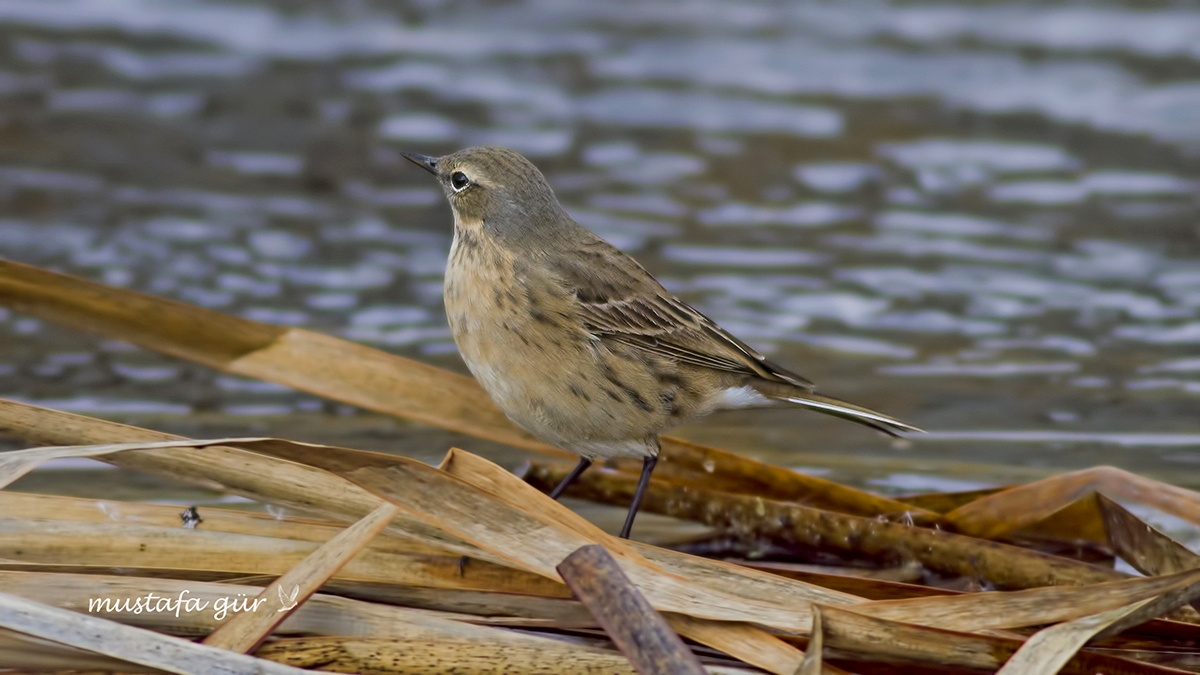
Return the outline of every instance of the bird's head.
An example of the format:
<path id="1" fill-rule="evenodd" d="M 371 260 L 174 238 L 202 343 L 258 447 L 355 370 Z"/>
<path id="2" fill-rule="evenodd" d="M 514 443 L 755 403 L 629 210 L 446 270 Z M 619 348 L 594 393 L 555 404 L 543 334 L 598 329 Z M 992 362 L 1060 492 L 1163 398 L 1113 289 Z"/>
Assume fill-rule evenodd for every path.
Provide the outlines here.
<path id="1" fill-rule="evenodd" d="M 455 227 L 462 231 L 480 231 L 484 234 L 519 243 L 531 237 L 553 237 L 557 231 L 574 223 L 564 212 L 541 171 L 530 161 L 515 151 L 498 146 L 478 146 L 465 149 L 440 157 L 432 157 L 411 152 L 401 152 L 404 157 L 434 175 L 438 180 L 451 205 L 455 218 Z"/>

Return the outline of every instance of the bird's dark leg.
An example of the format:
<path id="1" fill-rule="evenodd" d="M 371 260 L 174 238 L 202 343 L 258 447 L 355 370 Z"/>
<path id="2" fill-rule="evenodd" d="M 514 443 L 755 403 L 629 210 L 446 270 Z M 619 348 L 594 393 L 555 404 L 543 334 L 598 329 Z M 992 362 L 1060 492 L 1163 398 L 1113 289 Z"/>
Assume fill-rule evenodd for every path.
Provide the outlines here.
<path id="1" fill-rule="evenodd" d="M 652 455 L 645 458 L 639 482 L 631 503 L 626 519 L 619 536 L 624 539 L 628 539 L 636 516 L 645 492 L 648 486 L 649 481 L 658 459 L 657 455 Z"/>
<path id="2" fill-rule="evenodd" d="M 592 465 L 593 460 L 585 457 L 580 459 L 577 465 L 549 494 L 550 497 L 557 500 L 566 489 L 586 470 Z"/>

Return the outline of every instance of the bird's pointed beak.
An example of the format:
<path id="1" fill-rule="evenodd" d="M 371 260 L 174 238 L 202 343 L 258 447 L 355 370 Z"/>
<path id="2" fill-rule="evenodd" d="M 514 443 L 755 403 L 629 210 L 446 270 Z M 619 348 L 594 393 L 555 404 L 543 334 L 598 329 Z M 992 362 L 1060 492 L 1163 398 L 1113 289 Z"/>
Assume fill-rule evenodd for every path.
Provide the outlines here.
<path id="1" fill-rule="evenodd" d="M 437 158 L 413 152 L 403 151 L 399 153 L 411 162 L 421 167 L 432 174 L 437 175 Z"/>

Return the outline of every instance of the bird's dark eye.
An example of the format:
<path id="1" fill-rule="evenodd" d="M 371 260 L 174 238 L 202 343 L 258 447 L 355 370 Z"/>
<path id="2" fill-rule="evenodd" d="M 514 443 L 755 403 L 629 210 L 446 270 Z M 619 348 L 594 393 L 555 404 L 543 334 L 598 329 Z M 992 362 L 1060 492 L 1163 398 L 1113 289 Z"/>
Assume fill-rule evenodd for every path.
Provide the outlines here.
<path id="1" fill-rule="evenodd" d="M 470 180 L 462 171 L 454 171 L 450 177 L 450 181 L 453 188 L 456 192 L 463 190 L 470 185 Z"/>

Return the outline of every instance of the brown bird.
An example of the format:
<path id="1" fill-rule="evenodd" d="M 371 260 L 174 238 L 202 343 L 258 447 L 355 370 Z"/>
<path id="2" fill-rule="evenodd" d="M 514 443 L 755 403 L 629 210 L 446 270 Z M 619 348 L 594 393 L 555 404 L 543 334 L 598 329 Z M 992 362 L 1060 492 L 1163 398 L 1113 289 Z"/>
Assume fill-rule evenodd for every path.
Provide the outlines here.
<path id="1" fill-rule="evenodd" d="M 578 465 L 550 495 L 556 499 L 596 458 L 641 457 L 645 463 L 621 536 L 627 538 L 658 456 L 660 432 L 719 410 L 796 405 L 870 426 L 888 433 L 920 430 L 892 417 L 815 393 L 812 382 L 776 364 L 667 291 L 642 265 L 575 222 L 560 205 L 542 173 L 522 155 L 501 147 L 472 147 L 441 157 L 401 153 L 437 178 L 453 208 L 454 236 L 444 283 L 444 302 L 455 342 L 470 371 L 504 413 L 517 425 L 542 440 L 582 456 Z"/>

